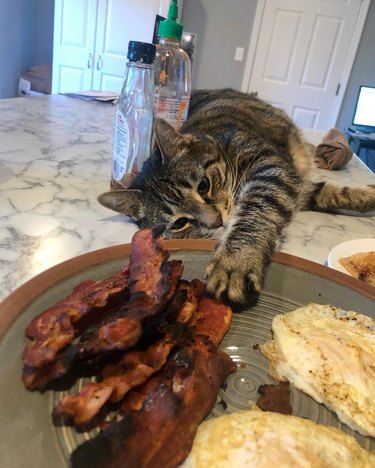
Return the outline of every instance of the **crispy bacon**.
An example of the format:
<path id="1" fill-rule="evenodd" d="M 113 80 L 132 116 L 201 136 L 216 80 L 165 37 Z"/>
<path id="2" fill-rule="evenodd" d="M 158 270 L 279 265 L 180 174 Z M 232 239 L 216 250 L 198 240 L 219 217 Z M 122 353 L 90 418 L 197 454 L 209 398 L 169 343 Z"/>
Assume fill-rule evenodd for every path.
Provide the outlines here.
<path id="1" fill-rule="evenodd" d="M 127 349 L 135 344 L 141 336 L 144 321 L 155 315 L 162 312 L 163 306 L 148 295 L 136 292 L 129 307 L 127 302 L 121 307 L 117 304 L 111 307 L 103 307 L 103 312 L 91 322 L 80 338 L 80 342 L 56 353 L 55 360 L 37 368 L 25 364 L 23 371 L 23 382 L 28 390 L 42 390 L 51 382 L 66 375 L 75 363 L 103 357 L 111 352 Z M 183 269 L 181 262 L 175 261 L 169 261 L 165 270 L 169 281 L 163 281 L 165 289 L 160 298 L 166 304 L 174 294 Z M 126 316 L 131 315 L 135 318 L 130 318 Z"/>
<path id="2" fill-rule="evenodd" d="M 185 280 L 180 280 L 177 286 L 175 294 L 172 301 L 168 306 L 166 312 L 166 317 L 169 322 L 173 322 L 188 323 L 192 318 L 197 309 L 198 302 L 197 291 L 191 283 Z"/>
<path id="3" fill-rule="evenodd" d="M 25 347 L 22 357 L 25 365 L 31 368 L 40 368 L 54 361 L 59 350 L 70 344 L 77 334 L 77 329 L 74 327 L 75 323 L 83 319 L 94 309 L 101 308 L 106 305 L 110 296 L 120 293 L 128 286 L 128 275 L 123 272 L 118 272 L 110 277 L 95 283 L 67 297 L 38 315 L 33 319 L 26 329 L 26 335 L 33 340 L 30 344 Z"/>
<path id="4" fill-rule="evenodd" d="M 198 334 L 206 336 L 210 339 L 215 346 L 218 346 L 227 332 L 230 326 L 233 314 L 231 308 L 219 302 L 215 299 L 207 297 L 203 297 L 199 302 L 198 311 L 194 323 L 191 328 L 191 329 L 194 334 Z"/>
<path id="5" fill-rule="evenodd" d="M 166 362 L 171 350 L 180 340 L 182 336 L 183 327 L 174 326 L 173 328 L 169 327 L 169 330 L 165 336 L 154 344 L 147 348 L 146 351 L 134 351 L 126 353 L 118 363 L 113 365 L 108 365 L 104 368 L 103 373 L 104 381 L 85 385 L 79 393 L 75 395 L 71 394 L 64 397 L 54 410 L 53 415 L 54 419 L 61 417 L 72 419 L 76 426 L 88 425 L 98 413 L 107 401 L 116 402 L 120 401 L 129 390 L 138 385 L 142 384 L 151 376 L 162 368 Z"/>
<path id="6" fill-rule="evenodd" d="M 107 316 L 92 333 L 88 334 L 87 338 L 82 340 L 79 347 L 79 359 L 89 358 L 102 353 L 127 349 L 135 344 L 141 336 L 142 326 L 146 321 L 152 317 L 161 313 L 170 299 L 175 293 L 177 284 L 181 276 L 183 269 L 182 263 L 178 261 L 169 261 L 164 269 L 164 273 L 160 276 L 158 283 L 157 300 L 148 294 L 136 291 L 132 294 L 128 302 L 119 310 L 114 314 L 114 320 Z"/>
<path id="7" fill-rule="evenodd" d="M 129 288 L 132 294 L 141 292 L 151 297 L 156 301 L 165 293 L 165 277 L 162 273 L 166 265 L 169 254 L 163 247 L 159 229 L 152 230 L 140 230 L 133 236 L 132 245 L 132 252 L 128 271 L 116 273 L 110 277 L 82 288 L 35 317 L 26 329 L 26 335 L 34 341 L 24 348 L 23 359 L 26 366 L 40 368 L 55 360 L 57 352 L 69 344 L 78 334 L 74 324 L 84 318 L 95 308 L 106 306 L 109 297 L 124 290 L 128 285 L 129 273 L 133 281 Z"/>
<path id="8" fill-rule="evenodd" d="M 155 284 L 157 289 L 153 294 L 149 294 L 143 291 L 134 291 L 131 286 L 132 294 L 129 301 L 124 308 L 126 316 L 130 318 L 144 320 L 149 318 L 162 312 L 168 303 L 174 296 L 178 282 L 183 272 L 183 266 L 181 261 L 174 260 L 169 262 L 162 268 L 163 272 L 159 275 L 159 279 Z"/>
<path id="9" fill-rule="evenodd" d="M 163 272 L 166 267 L 167 261 L 169 257 L 169 253 L 163 247 L 163 241 L 161 235 L 163 228 L 155 228 L 151 230 L 140 230 L 135 233 L 132 240 L 131 258 L 129 264 L 129 271 L 132 281 L 130 288 L 132 294 L 139 292 L 146 294 L 151 297 L 157 302 L 164 293 L 165 288 L 164 283 L 165 279 Z"/>
<path id="10" fill-rule="evenodd" d="M 27 328 L 27 336 L 33 340 L 24 350 L 23 380 L 28 389 L 44 389 L 52 380 L 63 376 L 77 363 L 98 377 L 98 366 L 107 363 L 102 372 L 100 381 L 87 384 L 78 394 L 65 397 L 54 410 L 53 417 L 68 419 L 81 428 L 98 420 L 104 409 L 117 410 L 114 420 L 99 424 L 103 431 L 77 448 L 71 456 L 71 467 L 175 467 L 183 461 L 190 449 L 197 427 L 214 405 L 218 390 L 229 373 L 235 371 L 235 365 L 226 354 L 216 349 L 231 323 L 232 313 L 229 308 L 205 296 L 205 286 L 199 279 L 189 282 L 180 279 L 184 268 L 181 261 L 168 261 L 169 255 L 163 246 L 160 228 L 139 231 L 133 236 L 130 263 L 123 271 L 101 281 L 88 280 L 77 286 L 69 297 L 38 315 Z"/>
<path id="11" fill-rule="evenodd" d="M 90 338 L 84 344 L 79 346 L 79 351 L 81 359 L 86 356 L 91 357 L 101 353 L 106 353 L 118 350 L 125 350 L 135 345 L 138 341 L 142 333 L 142 326 L 140 320 L 130 319 L 126 317 L 122 317 L 100 327 L 95 334 L 90 335 Z"/>
<path id="12" fill-rule="evenodd" d="M 41 388 L 49 382 L 48 375 L 52 379 L 65 373 L 62 363 L 67 361 L 59 358 L 60 351 L 67 347 L 82 330 L 78 325 L 84 321 L 86 327 L 89 323 L 88 316 L 92 315 L 93 321 L 97 316 L 92 310 L 105 309 L 110 297 L 122 292 L 129 287 L 130 300 L 115 313 L 112 322 L 106 314 L 106 322 L 94 332 L 86 343 L 81 344 L 77 358 L 82 359 L 95 353 L 125 349 L 134 344 L 141 333 L 141 321 L 162 311 L 168 301 L 173 297 L 177 283 L 183 271 L 182 263 L 178 261 L 167 262 L 169 254 L 163 247 L 163 242 L 158 229 L 138 231 L 133 237 L 131 258 L 127 269 L 101 281 L 87 281 L 76 287 L 72 295 L 54 305 L 34 318 L 26 330 L 26 335 L 33 340 L 24 350 L 23 355 L 24 366 L 23 379 L 26 387 L 30 389 Z M 129 337 L 124 334 L 124 330 L 129 330 Z M 128 281 L 131 274 L 131 282 Z"/>
<path id="13" fill-rule="evenodd" d="M 284 382 L 282 381 L 277 384 L 263 384 L 258 387 L 258 392 L 260 395 L 256 402 L 257 406 L 264 411 L 269 411 L 276 412 L 284 414 L 293 414 L 293 409 L 290 402 L 291 393 L 290 395 L 290 386 L 289 382 Z"/>
<path id="14" fill-rule="evenodd" d="M 39 368 L 34 368 L 24 365 L 23 369 L 22 378 L 25 387 L 30 390 L 44 390 L 49 383 L 66 375 L 68 371 L 75 361 L 78 351 L 77 346 L 70 345 L 58 353 L 55 361 Z"/>
<path id="15" fill-rule="evenodd" d="M 161 374 L 149 380 L 144 390 L 146 396 L 141 409 L 128 411 L 121 421 L 113 423 L 105 430 L 92 439 L 78 446 L 71 455 L 71 468 L 89 467 L 93 468 L 132 467 L 143 468 L 161 466 L 165 468 L 177 467 L 189 453 L 198 425 L 210 411 L 215 403 L 218 390 L 226 378 L 229 372 L 233 371 L 233 364 L 227 356 L 216 349 L 208 339 L 202 336 L 197 336 L 186 341 L 183 347 L 170 358 L 167 365 Z"/>

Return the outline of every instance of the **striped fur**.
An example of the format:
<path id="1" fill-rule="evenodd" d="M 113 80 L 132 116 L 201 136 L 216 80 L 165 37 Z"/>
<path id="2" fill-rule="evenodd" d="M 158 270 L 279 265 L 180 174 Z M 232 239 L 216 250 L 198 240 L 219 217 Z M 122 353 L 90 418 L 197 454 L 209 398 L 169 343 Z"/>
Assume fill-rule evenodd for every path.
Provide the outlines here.
<path id="1" fill-rule="evenodd" d="M 375 187 L 357 188 L 337 187 L 324 183 L 314 183 L 309 179 L 313 162 L 311 146 L 304 141 L 300 132 L 286 115 L 279 109 L 274 108 L 254 96 L 228 89 L 224 90 L 196 91 L 192 96 L 188 119 L 179 134 L 164 121 L 157 120 L 155 126 L 159 149 L 146 163 L 129 190 L 103 193 L 99 198 L 100 203 L 135 219 L 141 228 L 163 223 L 166 227 L 166 237 L 177 238 L 194 237 L 217 238 L 219 243 L 214 256 L 207 270 L 208 289 L 218 296 L 240 304 L 256 298 L 263 285 L 265 270 L 271 259 L 278 239 L 283 229 L 291 220 L 296 211 L 306 209 L 329 212 L 342 208 L 364 212 L 375 209 Z"/>

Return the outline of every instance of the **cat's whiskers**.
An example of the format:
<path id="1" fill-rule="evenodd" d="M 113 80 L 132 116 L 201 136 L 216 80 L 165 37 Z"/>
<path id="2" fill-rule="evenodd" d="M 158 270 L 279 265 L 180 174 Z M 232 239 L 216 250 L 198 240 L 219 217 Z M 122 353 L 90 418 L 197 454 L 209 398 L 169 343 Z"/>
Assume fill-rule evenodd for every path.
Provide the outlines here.
<path id="1" fill-rule="evenodd" d="M 240 179 L 235 187 L 233 185 L 233 190 L 232 195 L 233 193 L 233 199 L 235 198 L 242 185 L 242 183 L 247 176 L 248 175 L 246 171 L 243 171 L 242 175 Z M 252 155 L 252 157 L 248 159 L 248 164 L 249 166 L 254 162 L 257 157 L 257 155 Z M 237 167 L 237 172 L 238 170 L 238 165 Z"/>
<path id="2" fill-rule="evenodd" d="M 230 158 L 226 153 L 220 143 L 218 143 L 221 152 L 225 160 L 231 176 L 231 181 L 230 186 L 228 190 L 229 197 L 228 197 L 226 209 L 227 209 L 227 213 L 231 213 L 232 209 L 234 205 L 235 197 L 235 192 L 236 182 L 238 175 L 238 169 L 237 165 L 234 164 Z"/>

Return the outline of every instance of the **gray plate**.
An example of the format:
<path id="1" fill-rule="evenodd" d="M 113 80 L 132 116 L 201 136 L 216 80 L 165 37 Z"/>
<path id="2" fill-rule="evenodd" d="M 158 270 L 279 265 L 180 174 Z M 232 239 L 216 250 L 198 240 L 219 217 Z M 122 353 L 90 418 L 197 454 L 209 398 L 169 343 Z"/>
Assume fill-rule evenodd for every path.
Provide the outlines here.
<path id="1" fill-rule="evenodd" d="M 129 245 L 123 245 L 101 250 L 80 256 L 56 266 L 34 278 L 18 289 L 0 304 L 0 396 L 0 465 L 9 468 L 23 467 L 54 468 L 66 467 L 69 454 L 76 445 L 93 435 L 89 433 L 78 434 L 74 429 L 68 427 L 56 428 L 51 422 L 51 411 L 64 393 L 50 391 L 43 393 L 26 391 L 21 380 L 22 361 L 21 354 L 27 341 L 23 334 L 26 326 L 35 315 L 70 293 L 73 286 L 87 278 L 97 279 L 102 278 L 118 270 L 124 264 L 129 253 Z M 375 318 L 375 289 L 339 272 L 293 256 L 277 253 L 268 271 L 264 290 L 257 305 L 239 314 L 235 314 L 232 325 L 221 346 L 238 364 L 238 371 L 229 377 L 226 391 L 221 391 L 217 404 L 212 413 L 216 415 L 250 407 L 248 403 L 257 399 L 257 389 L 260 384 L 273 382 L 267 371 L 267 362 L 255 345 L 263 343 L 271 337 L 271 321 L 276 314 L 287 312 L 310 302 L 327 303 L 347 309 L 352 309 Z M 212 241 L 167 241 L 166 246 L 172 251 L 172 258 L 181 259 L 185 266 L 184 275 L 185 279 L 202 278 L 213 246 Z M 292 394 L 293 414 L 321 423 L 338 427 L 355 437 L 364 448 L 375 449 L 375 440 L 361 436 L 340 423 L 334 414 L 294 388 Z M 77 391 L 83 383 L 79 380 L 73 390 Z"/>

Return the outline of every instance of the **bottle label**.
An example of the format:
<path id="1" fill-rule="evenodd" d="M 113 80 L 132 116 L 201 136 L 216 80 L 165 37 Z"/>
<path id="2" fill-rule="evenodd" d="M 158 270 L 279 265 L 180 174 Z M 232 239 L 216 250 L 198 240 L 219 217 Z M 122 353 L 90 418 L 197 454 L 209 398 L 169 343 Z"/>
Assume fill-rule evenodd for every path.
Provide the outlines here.
<path id="1" fill-rule="evenodd" d="M 180 99 L 162 96 L 157 94 L 155 97 L 155 110 L 157 117 L 162 118 L 165 120 L 178 130 L 185 121 L 187 117 L 189 105 L 190 100 L 188 96 L 184 96 Z"/>
<path id="2" fill-rule="evenodd" d="M 117 109 L 115 119 L 115 128 L 113 148 L 112 163 L 112 174 L 113 178 L 117 181 L 121 181 L 129 170 L 128 166 L 129 164 L 130 137 L 129 132 L 129 127 L 125 117 L 119 108 Z"/>

